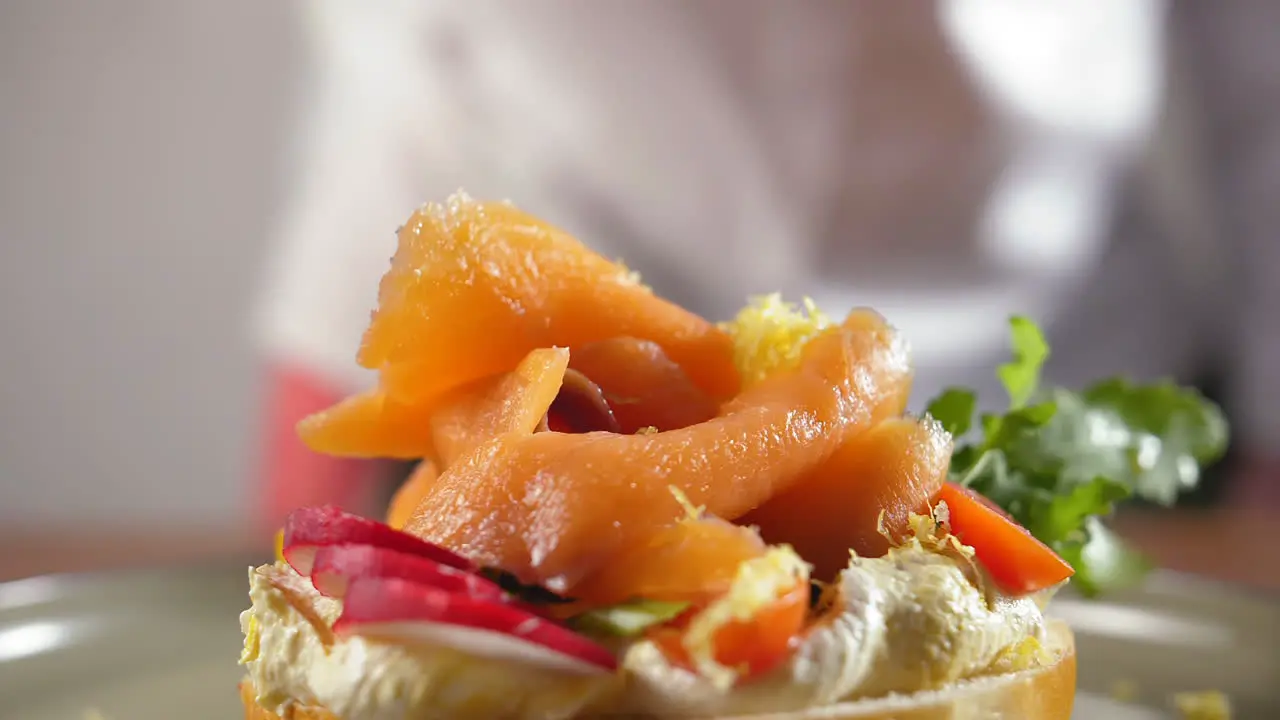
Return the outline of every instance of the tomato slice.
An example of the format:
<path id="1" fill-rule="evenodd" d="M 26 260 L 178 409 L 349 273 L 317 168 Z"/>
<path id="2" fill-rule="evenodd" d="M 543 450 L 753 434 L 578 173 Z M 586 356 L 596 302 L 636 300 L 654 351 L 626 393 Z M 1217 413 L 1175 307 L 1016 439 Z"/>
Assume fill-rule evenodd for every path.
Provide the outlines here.
<path id="1" fill-rule="evenodd" d="M 973 548 L 976 558 L 986 569 L 999 588 L 1009 595 L 1018 596 L 1033 593 L 1053 586 L 1071 577 L 1075 570 L 1051 549 L 983 496 L 953 483 L 945 483 L 934 500 L 947 503 L 951 532 L 963 543 Z"/>
<path id="2" fill-rule="evenodd" d="M 714 658 L 721 666 L 742 670 L 742 679 L 750 679 L 765 674 L 779 665 L 788 657 L 803 629 L 808 610 L 809 594 L 808 583 L 799 583 L 748 620 L 732 621 L 717 630 L 714 640 Z M 683 643 L 685 628 L 697 611 L 690 611 L 668 624 L 650 633 L 650 639 L 656 643 L 670 662 L 680 667 L 692 670 L 693 664 Z"/>
<path id="3" fill-rule="evenodd" d="M 733 621 L 720 628 L 715 637 L 715 655 L 717 662 L 726 667 L 746 669 L 746 677 L 756 677 L 773 669 L 789 655 L 794 640 L 801 632 L 808 609 L 809 588 L 807 583 L 800 583 L 748 621 Z"/>

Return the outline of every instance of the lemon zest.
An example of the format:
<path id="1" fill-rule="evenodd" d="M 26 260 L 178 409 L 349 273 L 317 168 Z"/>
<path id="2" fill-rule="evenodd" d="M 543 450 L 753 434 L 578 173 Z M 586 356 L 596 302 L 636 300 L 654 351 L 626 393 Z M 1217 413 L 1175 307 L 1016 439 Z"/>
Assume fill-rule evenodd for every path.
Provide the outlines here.
<path id="1" fill-rule="evenodd" d="M 629 285 L 634 285 L 647 291 L 652 292 L 652 288 L 643 282 L 641 274 L 638 271 L 632 270 L 620 257 L 614 261 L 620 271 L 620 276 L 623 283 Z"/>
<path id="2" fill-rule="evenodd" d="M 675 499 L 685 512 L 687 516 L 682 520 L 687 521 L 696 521 L 701 520 L 705 512 L 705 506 L 695 506 L 685 493 L 679 488 L 673 485 L 667 487 Z"/>
<path id="3" fill-rule="evenodd" d="M 798 365 L 802 350 L 809 341 L 831 325 L 829 318 L 819 310 L 811 299 L 806 297 L 800 307 L 783 301 L 779 292 L 752 298 L 733 320 L 720 326 L 732 339 L 735 364 L 745 385 L 751 385 L 781 370 L 792 369 Z"/>
<path id="4" fill-rule="evenodd" d="M 1230 720 L 1232 713 L 1230 701 L 1224 693 L 1217 691 L 1204 691 L 1202 692 L 1182 692 L 1174 695 L 1173 701 L 1179 713 L 1187 720 Z"/>
<path id="5" fill-rule="evenodd" d="M 260 651 L 260 634 L 258 622 L 256 616 L 251 615 L 248 622 L 248 626 L 245 637 L 244 646 L 239 661 L 240 664 L 245 664 L 257 659 Z"/>
<path id="6" fill-rule="evenodd" d="M 731 687 L 741 675 L 741 669 L 723 666 L 715 659 L 715 639 L 718 631 L 729 623 L 747 621 L 800 583 L 808 583 L 810 567 L 788 545 L 773 546 L 762 556 L 745 561 L 740 566 L 728 591 L 692 619 L 682 639 L 682 643 L 696 670 L 716 687 L 723 690 Z"/>
<path id="7" fill-rule="evenodd" d="M 1052 662 L 1053 657 L 1049 650 L 1034 636 L 1023 639 L 1006 648 L 998 654 L 989 669 L 992 674 L 1000 674 L 1023 671 L 1044 666 Z"/>

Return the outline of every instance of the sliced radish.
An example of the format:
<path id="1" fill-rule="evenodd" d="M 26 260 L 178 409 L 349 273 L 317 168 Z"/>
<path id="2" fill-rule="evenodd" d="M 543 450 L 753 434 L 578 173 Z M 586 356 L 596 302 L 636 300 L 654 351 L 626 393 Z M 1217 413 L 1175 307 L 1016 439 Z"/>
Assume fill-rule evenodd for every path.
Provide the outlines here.
<path id="1" fill-rule="evenodd" d="M 316 552 L 319 548 L 334 545 L 369 545 L 425 558 L 445 566 L 467 571 L 474 570 L 474 565 L 468 560 L 448 550 L 426 542 L 412 535 L 392 528 L 385 524 L 346 512 L 334 506 L 302 507 L 290 513 L 284 524 L 283 554 L 287 562 L 301 575 L 310 576 Z"/>
<path id="2" fill-rule="evenodd" d="M 523 608 L 488 598 L 457 594 L 398 578 L 360 578 L 351 580 L 345 597 L 343 613 L 334 626 L 335 632 L 448 647 L 471 655 L 522 662 L 560 671 L 588 674 L 610 672 L 616 669 L 617 661 L 613 653 L 589 639 Z"/>
<path id="3" fill-rule="evenodd" d="M 315 552 L 311 575 L 312 583 L 319 592 L 330 597 L 342 598 L 346 594 L 350 581 L 365 578 L 398 578 L 452 593 L 502 600 L 507 594 L 495 583 L 467 571 L 443 565 L 429 558 L 370 545 L 343 544 L 321 547 Z"/>

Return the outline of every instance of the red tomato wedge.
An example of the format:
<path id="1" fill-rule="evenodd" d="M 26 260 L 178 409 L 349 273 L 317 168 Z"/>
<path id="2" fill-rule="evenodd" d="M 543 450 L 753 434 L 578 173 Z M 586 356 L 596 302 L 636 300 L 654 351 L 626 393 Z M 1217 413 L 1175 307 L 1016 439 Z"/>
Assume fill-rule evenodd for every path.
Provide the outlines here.
<path id="1" fill-rule="evenodd" d="M 790 655 L 793 642 L 800 634 L 806 618 L 810 593 L 808 583 L 801 583 L 748 621 L 731 622 L 717 632 L 715 638 L 715 654 L 717 662 L 727 667 L 745 668 L 747 678 L 760 676 L 774 668 Z"/>
<path id="2" fill-rule="evenodd" d="M 808 609 L 809 593 L 808 583 L 800 583 L 748 620 L 729 622 L 716 632 L 714 638 L 714 655 L 716 662 L 723 666 L 740 670 L 744 680 L 759 677 L 776 667 L 791 654 L 794 640 L 799 637 L 803 629 Z M 661 649 L 670 662 L 680 667 L 691 668 L 692 662 L 683 643 L 684 628 L 695 613 L 686 613 L 675 621 L 651 632 L 650 637 Z"/>
<path id="3" fill-rule="evenodd" d="M 1030 594 L 1053 586 L 1071 577 L 1075 570 L 1051 549 L 981 495 L 953 483 L 945 483 L 935 498 L 935 502 L 946 502 L 951 532 L 965 544 L 973 548 L 977 559 L 985 568 L 1002 591 L 1015 596 Z"/>

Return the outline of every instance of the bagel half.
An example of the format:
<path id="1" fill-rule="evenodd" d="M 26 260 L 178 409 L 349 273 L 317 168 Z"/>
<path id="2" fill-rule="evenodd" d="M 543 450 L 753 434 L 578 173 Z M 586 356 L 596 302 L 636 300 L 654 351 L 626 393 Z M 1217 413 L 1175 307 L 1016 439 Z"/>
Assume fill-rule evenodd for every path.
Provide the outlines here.
<path id="1" fill-rule="evenodd" d="M 1044 646 L 1054 659 L 1050 664 L 1026 671 L 974 678 L 956 683 L 939 690 L 842 703 L 797 711 L 759 715 L 724 717 L 717 720 L 1070 720 L 1076 685 L 1076 659 L 1073 634 L 1063 621 L 1049 620 Z M 328 710 L 320 707 L 293 706 L 280 717 L 256 704 L 254 687 L 246 680 L 239 686 L 247 720 L 341 720 Z"/>

